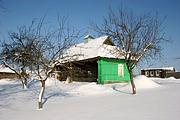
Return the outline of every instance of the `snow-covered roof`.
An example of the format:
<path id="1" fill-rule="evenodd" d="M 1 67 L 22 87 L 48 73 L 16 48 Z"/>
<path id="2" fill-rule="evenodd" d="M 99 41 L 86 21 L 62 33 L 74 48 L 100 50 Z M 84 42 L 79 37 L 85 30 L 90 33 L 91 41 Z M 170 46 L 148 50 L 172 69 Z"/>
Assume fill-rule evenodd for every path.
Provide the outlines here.
<path id="1" fill-rule="evenodd" d="M 172 71 L 176 69 L 173 67 L 160 67 L 162 68 L 158 67 L 160 68 L 146 68 L 141 70 L 171 70 Z"/>
<path id="2" fill-rule="evenodd" d="M 9 68 L 2 65 L 0 65 L 0 73 L 16 73 L 10 69 Z"/>
<path id="3" fill-rule="evenodd" d="M 85 39 L 89 38 L 94 39 L 91 35 L 87 34 L 89 35 L 87 35 L 83 38 Z"/>
<path id="4" fill-rule="evenodd" d="M 93 58 L 99 57 L 114 58 L 124 59 L 124 57 L 119 57 L 117 53 L 118 52 L 114 52 L 117 50 L 116 46 L 114 46 L 114 44 L 108 36 L 104 36 L 94 39 L 91 40 L 86 43 L 84 43 L 84 42 L 70 47 L 70 48 L 66 50 L 64 56 L 63 54 L 64 59 L 60 59 L 62 60 L 61 62 L 67 61 L 82 60 Z"/>

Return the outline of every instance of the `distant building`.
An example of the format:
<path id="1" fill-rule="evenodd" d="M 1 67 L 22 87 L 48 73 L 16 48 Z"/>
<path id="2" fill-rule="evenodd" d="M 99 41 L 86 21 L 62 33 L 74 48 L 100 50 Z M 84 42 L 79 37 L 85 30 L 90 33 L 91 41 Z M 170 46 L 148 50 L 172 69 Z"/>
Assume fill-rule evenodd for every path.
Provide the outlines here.
<path id="1" fill-rule="evenodd" d="M 7 67 L 3 66 L 5 65 L 0 65 L 0 79 L 9 78 L 16 78 L 17 77 L 16 73 Z"/>
<path id="2" fill-rule="evenodd" d="M 144 75 L 148 77 L 156 77 L 161 78 L 172 77 L 179 78 L 177 74 L 179 74 L 179 72 L 176 72 L 174 67 L 165 67 L 161 68 L 150 68 L 142 69 L 141 71 L 141 75 Z"/>

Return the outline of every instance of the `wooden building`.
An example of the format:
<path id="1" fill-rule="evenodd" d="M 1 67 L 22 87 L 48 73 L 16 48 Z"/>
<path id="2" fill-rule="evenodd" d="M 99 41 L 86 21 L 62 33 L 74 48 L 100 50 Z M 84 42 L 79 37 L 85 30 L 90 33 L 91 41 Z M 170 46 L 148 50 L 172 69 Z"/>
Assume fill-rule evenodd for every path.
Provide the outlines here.
<path id="1" fill-rule="evenodd" d="M 8 78 L 12 79 L 17 77 L 17 76 L 14 71 L 11 70 L 3 65 L 0 65 L 0 79 Z"/>
<path id="2" fill-rule="evenodd" d="M 104 36 L 94 39 L 94 38 L 90 36 L 86 36 L 84 42 L 73 46 L 66 50 L 63 56 L 63 59 L 60 59 L 60 61 L 61 65 L 56 66 L 56 71 L 54 71 L 56 78 L 58 78 L 61 80 L 66 80 L 67 76 L 71 76 L 72 80 L 75 81 L 92 82 L 96 82 L 100 84 L 115 82 L 126 82 L 130 80 L 130 76 L 126 65 L 123 57 L 118 55 L 116 51 L 117 49 L 113 42 L 112 41 L 108 36 Z M 70 72 L 61 66 L 63 64 L 69 64 Z"/>
<path id="3" fill-rule="evenodd" d="M 161 78 L 172 77 L 174 76 L 169 76 L 169 74 L 175 73 L 175 68 L 173 67 L 166 67 L 162 68 L 150 68 L 142 69 L 141 71 L 141 75 L 144 75 L 148 77 L 156 77 Z"/>

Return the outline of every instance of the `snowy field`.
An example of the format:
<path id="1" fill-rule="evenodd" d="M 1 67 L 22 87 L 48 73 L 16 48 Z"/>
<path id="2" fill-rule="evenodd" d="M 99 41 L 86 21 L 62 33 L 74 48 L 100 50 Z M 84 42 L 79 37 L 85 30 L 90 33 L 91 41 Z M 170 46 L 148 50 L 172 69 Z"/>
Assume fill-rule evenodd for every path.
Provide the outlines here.
<path id="1" fill-rule="evenodd" d="M 98 85 L 94 83 L 83 83 L 75 82 L 68 84 L 52 79 L 48 79 L 44 99 L 44 106 L 43 110 L 37 110 L 37 105 L 38 95 L 40 88 L 39 82 L 34 80 L 29 81 L 28 89 L 23 90 L 21 85 L 19 81 L 14 80 L 2 79 L 0 81 L 0 120 L 180 120 L 180 79 L 169 78 L 167 79 L 148 78 L 144 76 L 139 76 L 135 78 L 135 82 L 137 89 L 137 94 L 132 96 L 131 91 L 131 86 L 128 84 L 124 84 L 120 83 L 103 85 Z"/>

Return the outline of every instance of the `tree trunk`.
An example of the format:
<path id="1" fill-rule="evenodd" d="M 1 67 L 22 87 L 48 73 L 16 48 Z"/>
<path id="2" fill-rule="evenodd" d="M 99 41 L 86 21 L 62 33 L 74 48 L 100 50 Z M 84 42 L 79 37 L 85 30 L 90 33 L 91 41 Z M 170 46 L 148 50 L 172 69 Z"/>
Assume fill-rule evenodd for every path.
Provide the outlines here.
<path id="1" fill-rule="evenodd" d="M 68 75 L 65 83 L 71 83 L 72 82 L 72 78 L 69 76 Z"/>
<path id="2" fill-rule="evenodd" d="M 27 79 L 24 79 L 24 83 L 27 88 Z"/>
<path id="3" fill-rule="evenodd" d="M 133 79 L 132 70 L 130 73 L 130 80 L 132 88 L 133 95 L 134 94 L 136 94 L 136 89 L 135 84 Z"/>
<path id="4" fill-rule="evenodd" d="M 136 87 L 133 79 L 133 75 L 132 72 L 133 74 L 131 64 L 129 61 L 126 61 L 126 64 L 130 75 L 130 79 L 132 90 L 132 94 L 136 94 Z"/>
<path id="5" fill-rule="evenodd" d="M 24 90 L 25 89 L 27 88 L 27 78 L 21 75 L 21 79 L 20 77 L 21 81 L 22 84 Z"/>
<path id="6" fill-rule="evenodd" d="M 66 81 L 66 83 L 71 83 L 73 80 L 73 72 L 72 74 L 73 70 L 70 68 L 68 71 L 68 75 Z"/>
<path id="7" fill-rule="evenodd" d="M 45 89 L 45 80 L 41 80 L 41 90 L 39 95 L 38 104 L 38 109 L 42 109 L 43 108 L 43 104 L 42 99 L 44 95 Z"/>
<path id="8" fill-rule="evenodd" d="M 24 78 L 23 83 L 23 89 L 27 89 L 27 80 L 28 79 Z"/>
<path id="9" fill-rule="evenodd" d="M 23 89 L 26 89 L 27 87 L 27 78 L 28 76 L 25 69 L 23 68 L 21 68 L 22 73 L 21 71 L 20 75 L 22 80 Z"/>

